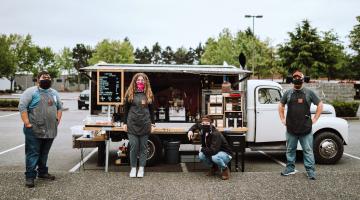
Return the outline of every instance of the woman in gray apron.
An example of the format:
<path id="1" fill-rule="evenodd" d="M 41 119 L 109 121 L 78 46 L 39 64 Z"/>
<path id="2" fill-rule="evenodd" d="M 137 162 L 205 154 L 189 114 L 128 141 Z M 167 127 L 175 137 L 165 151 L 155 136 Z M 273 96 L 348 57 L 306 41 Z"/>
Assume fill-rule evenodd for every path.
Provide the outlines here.
<path id="1" fill-rule="evenodd" d="M 124 127 L 127 132 L 130 146 L 130 160 L 131 170 L 129 175 L 131 178 L 136 177 L 140 177 L 140 178 L 144 176 L 144 168 L 146 164 L 147 156 L 147 143 L 149 135 L 152 131 L 153 127 L 155 127 L 153 103 L 153 99 L 154 99 L 149 80 L 147 76 L 143 73 L 136 73 L 133 78 L 127 90 L 125 96 L 125 110 Z M 137 159 L 139 155 L 139 169 L 137 172 Z"/>

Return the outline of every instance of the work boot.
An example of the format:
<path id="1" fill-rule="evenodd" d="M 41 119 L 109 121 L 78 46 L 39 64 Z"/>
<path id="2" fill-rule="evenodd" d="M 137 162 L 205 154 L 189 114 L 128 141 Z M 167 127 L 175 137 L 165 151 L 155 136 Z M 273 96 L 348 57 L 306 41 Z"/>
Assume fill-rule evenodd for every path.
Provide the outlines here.
<path id="1" fill-rule="evenodd" d="M 26 178 L 26 182 L 25 183 L 26 187 L 30 188 L 34 187 L 34 179 L 32 178 Z"/>
<path id="2" fill-rule="evenodd" d="M 55 180 L 55 176 L 52 175 L 48 173 L 44 174 L 38 175 L 38 178 L 50 180 Z"/>
<path id="3" fill-rule="evenodd" d="M 222 180 L 228 180 L 230 177 L 230 171 L 228 167 L 224 168 L 226 169 L 223 169 L 221 176 Z"/>
<path id="4" fill-rule="evenodd" d="M 207 173 L 206 176 L 214 176 L 217 171 L 219 170 L 218 166 L 214 164 Z"/>

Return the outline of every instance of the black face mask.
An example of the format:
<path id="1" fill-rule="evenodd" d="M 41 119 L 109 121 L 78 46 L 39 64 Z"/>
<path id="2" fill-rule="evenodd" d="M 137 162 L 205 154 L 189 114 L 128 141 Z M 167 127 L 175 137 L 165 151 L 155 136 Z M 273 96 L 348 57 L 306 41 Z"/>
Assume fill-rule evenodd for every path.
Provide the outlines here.
<path id="1" fill-rule="evenodd" d="M 296 85 L 302 85 L 303 83 L 303 79 L 293 79 L 293 84 Z"/>
<path id="2" fill-rule="evenodd" d="M 46 79 L 44 80 L 40 80 L 39 85 L 42 89 L 49 89 L 51 86 L 51 80 Z"/>
<path id="3" fill-rule="evenodd" d="M 202 127 L 203 131 L 209 133 L 211 129 L 211 125 L 202 125 Z"/>

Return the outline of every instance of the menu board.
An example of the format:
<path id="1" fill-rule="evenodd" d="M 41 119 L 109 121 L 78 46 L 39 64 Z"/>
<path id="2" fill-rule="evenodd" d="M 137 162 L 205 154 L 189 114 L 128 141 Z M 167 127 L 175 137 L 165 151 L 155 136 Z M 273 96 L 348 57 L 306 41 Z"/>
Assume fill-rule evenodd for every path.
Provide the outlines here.
<path id="1" fill-rule="evenodd" d="M 124 85 L 124 74 L 123 70 L 97 70 L 97 104 L 100 105 L 122 105 L 123 103 Z"/>

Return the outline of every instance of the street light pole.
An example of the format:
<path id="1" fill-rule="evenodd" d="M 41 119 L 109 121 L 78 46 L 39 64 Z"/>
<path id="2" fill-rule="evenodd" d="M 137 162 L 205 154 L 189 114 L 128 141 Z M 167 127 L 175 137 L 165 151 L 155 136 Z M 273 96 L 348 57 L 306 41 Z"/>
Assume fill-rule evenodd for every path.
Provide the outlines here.
<path id="1" fill-rule="evenodd" d="M 255 25 L 254 27 L 255 22 L 255 18 L 263 18 L 263 15 L 245 15 L 245 18 L 252 18 L 252 23 L 253 21 L 252 26 L 253 38 L 254 42 L 253 55 L 252 72 L 254 76 L 255 59 L 255 27 L 254 29 Z"/>

